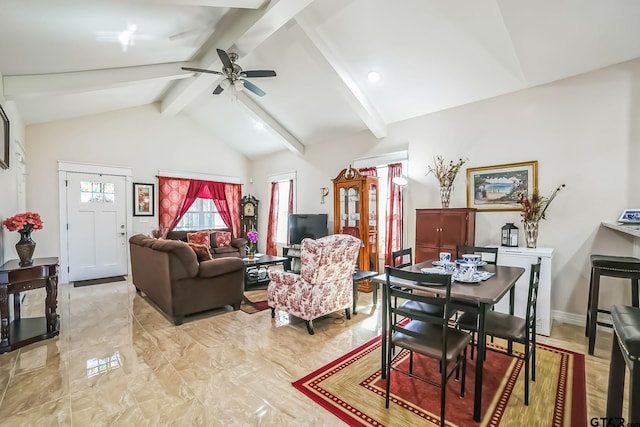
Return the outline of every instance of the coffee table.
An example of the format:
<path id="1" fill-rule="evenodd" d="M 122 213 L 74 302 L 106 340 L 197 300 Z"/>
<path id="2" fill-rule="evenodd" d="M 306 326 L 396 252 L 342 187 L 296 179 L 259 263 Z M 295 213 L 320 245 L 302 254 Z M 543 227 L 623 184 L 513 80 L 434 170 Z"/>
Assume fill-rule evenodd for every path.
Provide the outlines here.
<path id="1" fill-rule="evenodd" d="M 252 259 L 246 258 L 242 258 L 245 265 L 245 289 L 250 287 L 265 286 L 270 282 L 267 272 L 269 267 L 275 265 L 282 264 L 289 258 L 269 255 L 263 255 Z"/>

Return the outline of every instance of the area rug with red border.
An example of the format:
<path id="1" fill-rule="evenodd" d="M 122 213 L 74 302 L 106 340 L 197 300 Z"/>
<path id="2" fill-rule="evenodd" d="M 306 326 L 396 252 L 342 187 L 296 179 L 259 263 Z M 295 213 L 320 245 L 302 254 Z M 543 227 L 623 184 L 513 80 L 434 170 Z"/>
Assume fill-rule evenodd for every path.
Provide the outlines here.
<path id="1" fill-rule="evenodd" d="M 445 418 L 448 426 L 506 426 L 527 425 L 562 426 L 587 426 L 584 355 L 543 344 L 537 344 L 536 381 L 530 383 L 529 406 L 524 406 L 524 361 L 506 354 L 506 342 L 489 343 L 484 369 L 482 409 L 483 419 L 479 424 L 473 420 L 475 361 L 468 358 L 465 397 L 460 399 L 460 383 L 451 378 L 447 385 Z M 390 408 L 385 408 L 385 380 L 380 376 L 381 353 L 381 339 L 377 337 L 334 361 L 293 383 L 296 388 L 349 425 L 360 426 L 440 425 L 440 389 L 436 386 L 417 380 L 397 371 L 392 371 Z M 414 373 L 439 382 L 438 365 L 430 359 L 414 353 Z M 409 353 L 405 351 L 394 364 L 400 364 L 404 370 L 408 370 Z M 514 344 L 514 353 L 519 354 L 524 347 Z"/>
<path id="2" fill-rule="evenodd" d="M 244 297 L 240 307 L 241 310 L 249 314 L 256 313 L 265 310 L 269 308 L 267 298 L 268 300 L 266 287 L 265 289 L 257 289 L 244 292 Z"/>

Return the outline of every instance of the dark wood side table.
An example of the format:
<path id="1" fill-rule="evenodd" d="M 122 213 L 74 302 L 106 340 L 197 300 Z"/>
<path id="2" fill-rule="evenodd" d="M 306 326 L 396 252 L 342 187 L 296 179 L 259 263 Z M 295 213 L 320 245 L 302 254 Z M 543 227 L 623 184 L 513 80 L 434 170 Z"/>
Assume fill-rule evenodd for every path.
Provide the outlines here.
<path id="1" fill-rule="evenodd" d="M 358 270 L 353 273 L 353 311 L 352 309 L 354 315 L 359 314 L 357 313 L 358 291 L 358 282 L 365 280 L 370 279 L 380 274 L 379 272 L 375 271 L 366 271 Z M 376 305 L 377 303 L 377 295 L 378 283 L 373 282 L 373 304 Z"/>
<path id="2" fill-rule="evenodd" d="M 32 266 L 21 267 L 18 260 L 11 260 L 0 266 L 0 354 L 17 349 L 32 343 L 59 335 L 59 317 L 57 311 L 58 258 L 52 257 L 50 258 L 34 258 Z M 45 317 L 29 318 L 20 319 L 20 292 L 46 287 L 45 312 Z M 13 320 L 9 320 L 9 294 L 13 297 L 14 312 Z"/>

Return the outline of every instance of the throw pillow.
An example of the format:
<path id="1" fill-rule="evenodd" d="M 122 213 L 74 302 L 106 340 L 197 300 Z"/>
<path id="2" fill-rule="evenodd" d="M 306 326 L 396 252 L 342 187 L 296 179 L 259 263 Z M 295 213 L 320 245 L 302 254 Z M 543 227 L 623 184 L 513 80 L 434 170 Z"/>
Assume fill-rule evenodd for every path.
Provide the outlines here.
<path id="1" fill-rule="evenodd" d="M 210 236 L 210 231 L 200 231 L 196 232 L 187 233 L 187 242 L 204 245 L 211 247 Z"/>
<path id="2" fill-rule="evenodd" d="M 231 243 L 231 232 L 225 231 L 219 231 L 215 233 L 215 239 L 217 248 L 218 247 L 229 247 Z"/>
<path id="3" fill-rule="evenodd" d="M 203 244 L 189 243 L 189 245 L 196 254 L 199 263 L 200 262 L 201 262 L 213 259 L 213 258 L 208 246 Z"/>

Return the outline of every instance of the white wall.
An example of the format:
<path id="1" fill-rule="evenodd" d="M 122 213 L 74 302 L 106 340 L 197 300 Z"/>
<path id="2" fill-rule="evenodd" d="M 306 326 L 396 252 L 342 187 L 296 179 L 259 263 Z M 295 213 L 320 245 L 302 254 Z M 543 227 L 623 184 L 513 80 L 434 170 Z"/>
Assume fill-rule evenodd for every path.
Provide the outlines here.
<path id="1" fill-rule="evenodd" d="M 46 226 L 33 237 L 37 243 L 36 256 L 59 256 L 59 209 L 57 175 L 58 161 L 133 168 L 133 182 L 154 183 L 157 194 L 157 169 L 240 177 L 243 183 L 247 181 L 251 165 L 247 158 L 220 142 L 212 139 L 209 134 L 183 114 L 173 117 L 160 115 L 156 104 L 140 107 L 56 122 L 28 126 L 26 133 L 28 157 L 27 206 L 41 214 Z M 156 197 L 155 217 L 134 217 L 130 235 L 140 232 L 149 233 L 158 226 L 157 219 L 158 208 Z"/>
<path id="2" fill-rule="evenodd" d="M 0 169 L 0 223 L 6 218 L 17 214 L 19 205 L 18 201 L 15 153 L 18 146 L 24 139 L 24 126 L 21 118 L 15 107 L 15 103 L 6 101 L 4 97 L 2 84 L 0 84 L 0 104 L 8 118 L 10 123 L 10 131 L 9 129 L 10 140 L 9 169 Z M 8 231 L 4 226 L 0 225 L 0 265 L 10 259 L 17 258 L 14 246 L 19 239 L 19 235 Z M 0 145 L 0 150 L 4 149 L 4 145 Z M 2 82 L 2 76 L 0 73 L 0 82 Z M 4 141 L 0 141 L 0 144 L 4 144 Z"/>
<path id="3" fill-rule="evenodd" d="M 407 202 L 408 245 L 414 245 L 415 208 L 440 207 L 438 186 L 435 177 L 425 175 L 434 156 L 442 155 L 447 159 L 468 157 L 466 168 L 534 160 L 539 162 L 539 188 L 545 196 L 561 183 L 568 185 L 554 201 L 540 227 L 538 247 L 555 247 L 552 308 L 563 312 L 583 314 L 586 309 L 590 253 L 632 254 L 632 239 L 600 227 L 600 221 L 616 219 L 623 209 L 640 202 L 632 174 L 638 161 L 640 138 L 640 59 L 558 82 L 389 125 L 387 138 L 378 141 L 366 131 L 351 138 L 308 147 L 303 157 L 281 152 L 260 160 L 254 164 L 254 183 L 264 183 L 268 175 L 294 171 L 299 172 L 297 212 L 327 212 L 332 218 L 332 204 L 319 204 L 319 187 L 330 186 L 332 179 L 355 159 L 409 147 Z M 500 227 L 506 222 L 514 222 L 522 229 L 518 212 L 479 212 L 477 218 L 476 244 L 498 244 Z M 612 295 L 601 294 L 602 305 L 629 301 L 629 285 L 616 279 L 603 279 L 603 286 L 611 283 Z M 452 208 L 466 206 L 466 177 L 463 171 L 456 179 L 451 204 Z M 266 230 L 268 186 L 254 184 L 254 194 L 262 201 L 260 229 Z"/>

